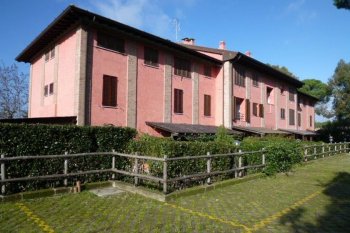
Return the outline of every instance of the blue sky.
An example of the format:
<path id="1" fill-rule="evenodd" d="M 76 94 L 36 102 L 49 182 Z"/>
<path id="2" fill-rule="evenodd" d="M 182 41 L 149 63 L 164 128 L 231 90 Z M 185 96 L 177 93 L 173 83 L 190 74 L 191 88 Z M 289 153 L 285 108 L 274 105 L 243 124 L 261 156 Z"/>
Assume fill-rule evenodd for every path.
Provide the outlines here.
<path id="1" fill-rule="evenodd" d="M 335 9 L 332 0 L 259 0 L 252 1 L 238 0 L 109 0 L 102 1 L 79 0 L 2 0 L 0 6 L 1 17 L 0 26 L 1 33 L 0 42 L 0 60 L 7 65 L 14 63 L 14 58 L 56 17 L 70 4 L 76 5 L 165 38 L 175 41 L 175 32 L 174 19 L 177 18 L 180 23 L 179 39 L 185 37 L 191 37 L 196 39 L 196 44 L 216 48 L 221 40 L 226 41 L 228 49 L 242 52 L 251 51 L 253 57 L 263 62 L 273 64 L 285 66 L 302 80 L 308 78 L 314 78 L 326 82 L 332 75 L 339 59 L 350 60 L 350 11 Z M 28 65 L 21 63 L 20 68 L 24 73 L 29 71 Z"/>

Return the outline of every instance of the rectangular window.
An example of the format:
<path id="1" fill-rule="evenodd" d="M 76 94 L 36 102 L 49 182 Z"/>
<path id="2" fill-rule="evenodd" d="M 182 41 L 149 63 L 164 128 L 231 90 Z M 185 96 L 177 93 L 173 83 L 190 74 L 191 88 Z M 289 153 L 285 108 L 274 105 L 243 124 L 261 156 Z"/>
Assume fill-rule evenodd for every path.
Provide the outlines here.
<path id="1" fill-rule="evenodd" d="M 54 83 L 50 83 L 49 86 L 49 95 L 52 95 L 54 92 Z"/>
<path id="2" fill-rule="evenodd" d="M 50 57 L 50 52 L 46 52 L 45 55 L 45 60 L 46 62 L 49 61 Z"/>
<path id="3" fill-rule="evenodd" d="M 211 66 L 209 65 L 205 65 L 204 68 L 204 76 L 211 77 L 212 76 L 211 71 L 212 73 Z"/>
<path id="4" fill-rule="evenodd" d="M 190 78 L 191 74 L 190 72 L 190 68 L 191 64 L 190 61 L 184 59 L 176 58 L 174 60 L 174 74 L 177 75 L 184 77 L 186 77 Z"/>
<path id="5" fill-rule="evenodd" d="M 267 87 L 266 90 L 266 98 L 267 98 L 266 100 L 268 104 L 274 104 L 273 92 L 273 88 L 269 87 Z"/>
<path id="6" fill-rule="evenodd" d="M 264 118 L 264 105 L 263 104 L 259 104 L 259 117 Z"/>
<path id="7" fill-rule="evenodd" d="M 258 104 L 257 103 L 253 103 L 253 116 L 258 116 Z"/>
<path id="8" fill-rule="evenodd" d="M 183 90 L 179 89 L 174 89 L 174 113 L 178 113 L 182 114 L 183 112 Z"/>
<path id="9" fill-rule="evenodd" d="M 289 125 L 295 125 L 295 110 L 293 109 L 289 109 Z"/>
<path id="10" fill-rule="evenodd" d="M 280 113 L 280 117 L 281 119 L 285 119 L 285 109 L 283 108 L 281 108 Z"/>
<path id="11" fill-rule="evenodd" d="M 241 106 L 243 102 L 243 99 L 239 98 L 233 97 L 233 116 L 234 120 L 241 120 L 241 115 L 243 118 L 243 115 L 241 111 Z"/>
<path id="12" fill-rule="evenodd" d="M 102 104 L 103 106 L 116 107 L 117 105 L 117 77 L 105 75 L 103 77 L 103 95 Z"/>
<path id="13" fill-rule="evenodd" d="M 301 127 L 301 113 L 298 113 L 298 127 Z"/>
<path id="14" fill-rule="evenodd" d="M 125 44 L 124 40 L 119 38 L 101 33 L 99 33 L 98 36 L 97 41 L 97 45 L 101 47 L 106 48 L 111 50 L 116 51 L 123 53 L 125 52 Z"/>
<path id="15" fill-rule="evenodd" d="M 48 91 L 49 88 L 48 85 L 45 85 L 44 88 L 44 96 L 48 96 L 49 89 Z"/>
<path id="16" fill-rule="evenodd" d="M 259 87 L 259 78 L 257 73 L 253 73 L 253 74 L 252 78 L 253 86 L 258 87 Z"/>
<path id="17" fill-rule="evenodd" d="M 236 69 L 235 74 L 235 84 L 239 86 L 245 87 L 245 70 L 241 68 L 236 68 L 235 71 Z"/>
<path id="18" fill-rule="evenodd" d="M 313 117 L 311 116 L 309 117 L 310 121 L 310 127 L 314 126 L 313 125 Z"/>
<path id="19" fill-rule="evenodd" d="M 293 88 L 289 88 L 289 100 L 293 102 L 295 101 L 294 94 L 294 89 Z"/>
<path id="20" fill-rule="evenodd" d="M 50 52 L 50 57 L 51 59 L 55 57 L 55 47 L 53 47 Z"/>
<path id="21" fill-rule="evenodd" d="M 211 116 L 211 96 L 209 95 L 204 95 L 204 116 Z"/>
<path id="22" fill-rule="evenodd" d="M 158 67 L 159 65 L 158 56 L 159 58 L 158 51 L 158 50 L 149 47 L 145 47 L 144 50 L 144 62 L 145 64 Z"/>

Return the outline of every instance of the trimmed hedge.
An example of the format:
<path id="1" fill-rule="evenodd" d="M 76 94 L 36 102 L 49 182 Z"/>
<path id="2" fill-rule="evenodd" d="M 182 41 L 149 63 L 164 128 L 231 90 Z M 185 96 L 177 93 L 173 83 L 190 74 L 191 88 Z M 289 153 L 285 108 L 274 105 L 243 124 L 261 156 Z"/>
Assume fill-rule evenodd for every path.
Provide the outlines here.
<path id="1" fill-rule="evenodd" d="M 206 155 L 208 151 L 212 154 L 236 152 L 236 147 L 232 144 L 221 142 L 210 141 L 212 142 L 189 141 L 177 141 L 167 138 L 158 138 L 147 136 L 142 136 L 139 140 L 135 140 L 130 143 L 128 149 L 129 154 L 137 152 L 144 155 L 159 157 L 164 157 L 166 154 L 168 158 L 189 156 Z M 168 178 L 172 178 L 197 173 L 205 172 L 207 168 L 206 159 L 198 159 L 194 160 L 186 160 L 172 161 L 168 163 Z M 212 171 L 225 170 L 232 168 L 234 163 L 234 157 L 221 157 L 219 158 L 212 159 Z M 162 177 L 163 173 L 163 166 L 162 162 L 149 161 L 145 161 L 150 167 L 151 175 Z M 170 189 L 177 189 L 182 187 L 188 182 L 184 181 L 173 185 Z M 203 182 L 203 178 L 202 180 L 198 182 Z M 194 183 L 198 183 L 196 180 Z"/>
<path id="2" fill-rule="evenodd" d="M 31 155 L 49 155 L 69 153 L 106 152 L 114 149 L 120 152 L 124 152 L 128 144 L 136 135 L 136 131 L 130 128 L 110 127 L 91 127 L 69 126 L 38 125 L 0 124 L 0 153 L 9 157 Z M 10 178 L 54 174 L 61 170 L 58 174 L 63 174 L 63 159 L 46 159 L 44 160 L 31 160 L 12 162 L 6 164 L 6 177 Z M 107 156 L 91 156 L 83 158 L 73 158 L 69 159 L 68 168 L 68 172 L 75 172 L 87 170 L 111 168 L 111 157 Z M 15 183 L 19 185 L 7 184 L 7 192 L 12 193 L 43 188 L 48 188 L 62 185 L 62 181 L 37 181 L 29 182 Z M 68 179 L 71 185 L 77 179 L 83 182 L 99 181 L 108 179 L 109 174 L 100 174 Z M 125 160 L 122 158 L 116 161 L 116 166 L 121 167 L 125 166 Z"/>
<path id="3" fill-rule="evenodd" d="M 255 151 L 260 150 L 264 148 L 266 156 L 266 162 L 267 166 L 264 168 L 263 172 L 268 175 L 272 175 L 281 172 L 286 172 L 290 171 L 295 164 L 301 163 L 303 159 L 302 150 L 303 143 L 299 141 L 292 139 L 280 137 L 267 136 L 263 138 L 252 137 L 248 137 L 243 140 L 241 147 L 243 151 Z M 261 159 L 262 159 L 260 155 L 246 157 L 245 164 L 261 164 Z"/>

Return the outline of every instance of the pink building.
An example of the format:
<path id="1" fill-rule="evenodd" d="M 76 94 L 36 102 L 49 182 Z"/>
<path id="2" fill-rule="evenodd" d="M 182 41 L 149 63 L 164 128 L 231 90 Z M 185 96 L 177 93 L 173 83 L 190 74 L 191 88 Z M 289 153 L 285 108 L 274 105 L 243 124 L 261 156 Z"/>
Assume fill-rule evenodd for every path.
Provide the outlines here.
<path id="1" fill-rule="evenodd" d="M 190 133 L 214 133 L 217 126 L 223 125 L 233 133 L 242 132 L 249 134 L 292 134 L 302 138 L 311 138 L 314 134 L 314 105 L 317 100 L 309 95 L 299 93 L 296 89 L 304 85 L 301 81 L 280 72 L 246 54 L 226 50 L 224 42 L 220 42 L 219 49 L 196 46 L 193 39 L 185 38 L 180 45 L 71 5 L 53 21 L 16 59 L 30 64 L 29 118 L 74 116 L 78 125 L 102 125 L 107 124 L 132 127 L 143 133 L 166 136 Z"/>

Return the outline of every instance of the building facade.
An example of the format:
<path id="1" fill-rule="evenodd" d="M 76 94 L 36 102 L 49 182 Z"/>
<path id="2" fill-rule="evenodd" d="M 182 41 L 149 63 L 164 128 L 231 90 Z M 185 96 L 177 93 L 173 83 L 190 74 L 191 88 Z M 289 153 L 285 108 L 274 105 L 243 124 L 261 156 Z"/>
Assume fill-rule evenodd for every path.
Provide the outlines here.
<path id="1" fill-rule="evenodd" d="M 311 136 L 314 129 L 314 106 L 316 99 L 306 94 L 300 93 L 296 90 L 304 84 L 300 81 L 280 72 L 258 61 L 247 54 L 227 50 L 223 41 L 217 49 L 196 46 L 193 39 L 184 38 L 183 43 L 175 43 L 70 5 L 64 12 L 55 19 L 16 59 L 30 64 L 29 118 L 75 116 L 78 125 L 111 125 L 132 127 L 143 133 L 155 135 L 169 135 L 170 131 L 162 126 L 183 124 L 195 126 L 220 126 L 245 132 L 260 132 L 291 133 L 303 136 Z"/>

